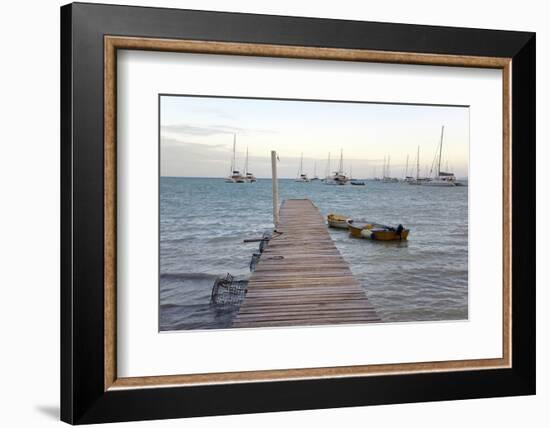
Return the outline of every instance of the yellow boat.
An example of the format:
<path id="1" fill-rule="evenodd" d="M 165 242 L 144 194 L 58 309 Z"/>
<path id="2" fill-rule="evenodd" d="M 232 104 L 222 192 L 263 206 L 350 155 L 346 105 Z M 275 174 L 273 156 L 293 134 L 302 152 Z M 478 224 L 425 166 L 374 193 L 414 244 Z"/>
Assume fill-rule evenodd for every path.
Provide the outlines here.
<path id="1" fill-rule="evenodd" d="M 364 221 L 356 221 L 349 219 L 347 222 L 348 228 L 352 237 L 375 240 L 382 241 L 396 241 L 407 240 L 409 229 L 405 229 L 400 223 L 396 228 L 372 222 Z"/>
<path id="2" fill-rule="evenodd" d="M 327 220 L 329 227 L 343 229 L 347 230 L 348 229 L 348 225 L 347 220 L 348 222 L 349 218 L 343 215 L 337 214 L 330 214 L 327 216 Z"/>

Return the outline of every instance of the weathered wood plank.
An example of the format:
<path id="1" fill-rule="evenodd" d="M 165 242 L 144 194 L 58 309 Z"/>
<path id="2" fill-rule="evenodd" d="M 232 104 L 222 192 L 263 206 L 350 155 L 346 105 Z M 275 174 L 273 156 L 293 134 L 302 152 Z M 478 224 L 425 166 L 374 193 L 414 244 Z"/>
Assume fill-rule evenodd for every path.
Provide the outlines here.
<path id="1" fill-rule="evenodd" d="M 375 322 L 381 320 L 331 239 L 324 222 L 317 208 L 308 200 L 285 200 L 280 208 L 280 223 L 277 230 L 283 233 L 269 241 L 249 282 L 247 294 L 233 323 L 233 327 L 241 328 L 316 325 Z"/>

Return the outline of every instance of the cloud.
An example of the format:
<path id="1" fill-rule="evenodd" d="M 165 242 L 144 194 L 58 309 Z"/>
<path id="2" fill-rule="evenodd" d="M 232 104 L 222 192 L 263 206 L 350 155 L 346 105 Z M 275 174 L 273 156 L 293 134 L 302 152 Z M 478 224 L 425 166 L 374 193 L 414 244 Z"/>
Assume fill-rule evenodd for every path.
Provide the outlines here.
<path id="1" fill-rule="evenodd" d="M 236 128 L 224 126 L 197 126 L 182 124 L 176 124 L 172 125 L 162 125 L 162 133 L 177 134 L 183 134 L 195 136 L 209 136 L 221 134 L 227 134 L 239 132 Z"/>
<path id="2" fill-rule="evenodd" d="M 214 144 L 198 143 L 181 140 L 180 139 L 163 136 L 161 136 L 161 147 L 178 146 L 182 148 L 186 148 L 190 150 L 200 151 L 219 150 L 227 151 L 228 145 L 222 143 L 218 144 Z"/>
<path id="3" fill-rule="evenodd" d="M 166 176 L 208 176 L 217 175 L 222 176 L 229 170 L 230 160 L 230 153 L 227 149 L 227 145 L 221 144 L 204 144 L 185 141 L 179 139 L 162 137 L 161 140 L 161 151 L 160 155 L 161 175 Z"/>
<path id="4" fill-rule="evenodd" d="M 161 133 L 196 136 L 208 136 L 228 134 L 240 134 L 271 133 L 275 133 L 275 131 L 266 129 L 258 129 L 246 128 L 224 125 L 219 125 L 213 124 L 211 125 L 197 126 L 185 124 L 173 124 L 169 125 L 161 125 Z"/>

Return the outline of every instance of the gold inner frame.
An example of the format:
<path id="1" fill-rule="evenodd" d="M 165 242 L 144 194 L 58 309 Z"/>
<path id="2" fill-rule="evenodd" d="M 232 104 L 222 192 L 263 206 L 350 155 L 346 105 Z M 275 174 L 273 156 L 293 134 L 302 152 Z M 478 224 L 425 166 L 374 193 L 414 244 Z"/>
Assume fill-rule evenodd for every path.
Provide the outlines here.
<path id="1" fill-rule="evenodd" d="M 164 39 L 110 36 L 104 36 L 104 389 L 174 386 L 189 386 L 201 384 L 210 384 L 320 378 L 355 377 L 374 375 L 504 368 L 511 367 L 511 209 L 511 186 L 512 182 L 511 151 L 511 58 L 429 54 L 277 45 Z M 367 62 L 468 67 L 502 69 L 503 87 L 503 283 L 502 358 L 391 364 L 233 372 L 121 378 L 117 377 L 116 356 L 117 326 L 116 315 L 116 241 L 117 213 L 116 206 L 117 172 L 116 127 L 117 49 L 210 54 Z"/>

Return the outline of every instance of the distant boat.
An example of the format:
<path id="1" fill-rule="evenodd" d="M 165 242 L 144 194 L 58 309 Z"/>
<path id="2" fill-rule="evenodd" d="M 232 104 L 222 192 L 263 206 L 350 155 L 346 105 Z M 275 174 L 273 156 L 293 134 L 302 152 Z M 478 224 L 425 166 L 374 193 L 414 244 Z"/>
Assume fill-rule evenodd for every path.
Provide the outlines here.
<path id="1" fill-rule="evenodd" d="M 324 181 L 324 184 L 331 185 L 347 185 L 350 181 L 349 177 L 347 177 L 343 171 L 343 150 L 341 150 L 341 154 L 339 163 L 338 172 L 336 170 L 332 176 L 327 176 Z M 329 166 L 330 164 L 330 153 L 329 155 Z"/>
<path id="2" fill-rule="evenodd" d="M 352 178 L 352 168 L 350 165 L 350 178 L 349 176 L 350 183 L 351 185 L 360 186 L 365 186 L 365 185 L 364 181 L 356 180 Z"/>
<path id="3" fill-rule="evenodd" d="M 310 180 L 307 176 L 307 174 L 303 173 L 303 154 L 302 152 L 300 162 L 300 166 L 297 178 L 293 181 L 297 182 L 308 183 L 310 182 Z"/>
<path id="4" fill-rule="evenodd" d="M 234 133 L 232 158 L 229 176 L 225 178 L 225 183 L 246 183 L 246 178 L 240 172 L 236 167 L 236 135 Z"/>
<path id="5" fill-rule="evenodd" d="M 349 218 L 343 215 L 337 214 L 332 214 L 332 213 L 327 216 L 327 222 L 329 226 L 329 227 L 341 229 L 348 229 L 348 225 L 347 220 L 349 220 Z"/>
<path id="6" fill-rule="evenodd" d="M 320 182 L 325 183 L 330 174 L 331 168 L 331 155 L 329 151 L 327 162 L 325 168 L 325 177 L 320 180 L 322 181 Z"/>
<path id="7" fill-rule="evenodd" d="M 404 228 L 400 223 L 396 228 L 372 222 L 357 220 L 357 221 L 349 219 L 347 222 L 350 233 L 352 237 L 382 241 L 398 241 L 407 240 L 409 232 L 409 229 Z"/>
<path id="8" fill-rule="evenodd" d="M 256 182 L 257 180 L 253 173 L 249 172 L 248 169 L 248 148 L 247 146 L 246 152 L 245 165 L 244 170 L 245 174 L 244 177 L 246 182 L 251 183 Z"/>
<path id="9" fill-rule="evenodd" d="M 442 153 L 444 130 L 444 126 L 442 126 L 441 131 L 440 144 L 439 142 L 438 148 L 437 173 L 435 177 L 431 179 L 421 182 L 421 184 L 425 186 L 442 187 L 456 187 L 456 178 L 453 172 L 445 172 L 441 170 L 441 165 Z"/>
<path id="10" fill-rule="evenodd" d="M 311 181 L 318 181 L 320 180 L 316 173 L 316 160 L 314 163 L 314 173 L 312 179 L 311 177 Z"/>
<path id="11" fill-rule="evenodd" d="M 405 175 L 403 181 L 407 183 L 409 183 L 415 180 L 415 178 L 414 177 L 409 175 L 409 155 L 407 154 L 406 160 Z"/>
<path id="12" fill-rule="evenodd" d="M 383 176 L 381 181 L 385 183 L 395 183 L 400 181 L 396 178 L 391 177 L 390 172 L 390 156 L 388 156 L 387 159 L 387 166 L 386 163 L 386 157 L 384 157 L 384 161 Z"/>
<path id="13" fill-rule="evenodd" d="M 225 181 L 225 182 L 230 183 L 245 183 L 246 181 L 244 177 L 242 176 L 238 170 L 235 170 L 231 176 L 226 178 Z"/>
<path id="14" fill-rule="evenodd" d="M 417 148 L 417 159 L 416 164 L 417 162 L 416 171 L 416 176 L 415 178 L 411 177 L 406 177 L 406 182 L 411 185 L 420 185 L 424 182 L 429 180 L 426 178 L 420 178 L 419 157 L 419 145 Z"/>

